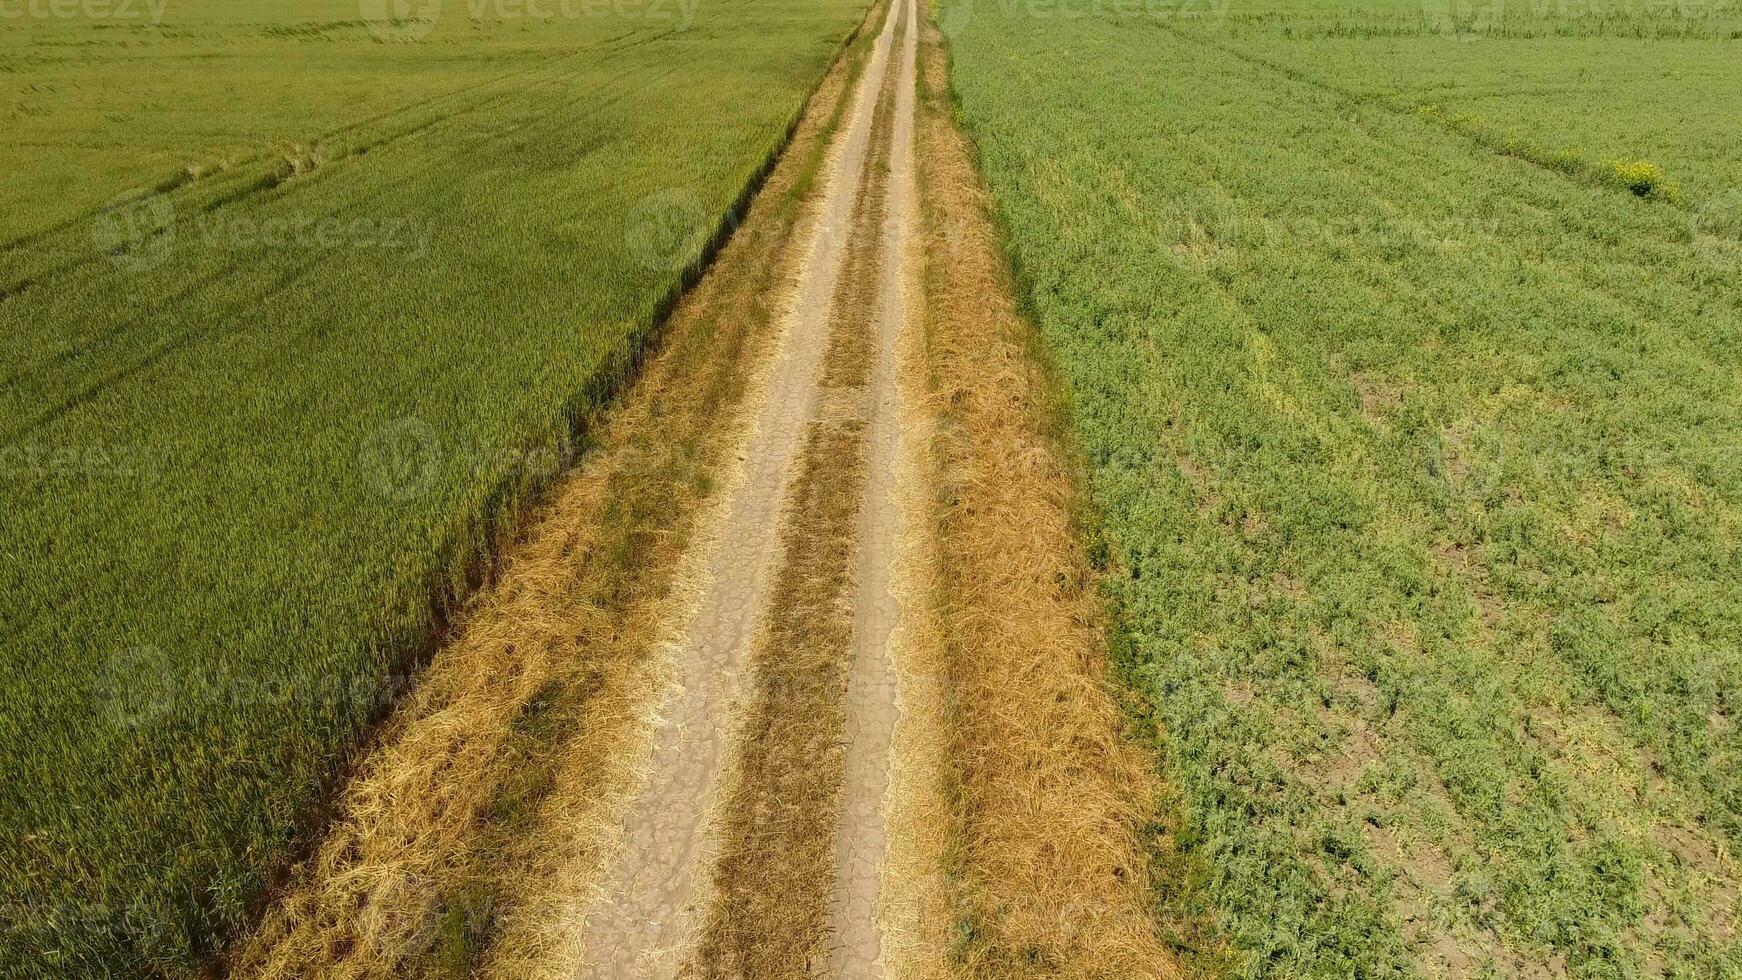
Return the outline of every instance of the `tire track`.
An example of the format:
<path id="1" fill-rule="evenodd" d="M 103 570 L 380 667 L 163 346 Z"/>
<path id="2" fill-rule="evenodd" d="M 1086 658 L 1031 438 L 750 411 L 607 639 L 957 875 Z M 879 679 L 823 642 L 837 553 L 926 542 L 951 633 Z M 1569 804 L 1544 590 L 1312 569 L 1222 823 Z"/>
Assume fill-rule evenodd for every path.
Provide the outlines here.
<path id="1" fill-rule="evenodd" d="M 823 369 L 824 396 L 813 419 L 784 522 L 783 557 L 764 633 L 755 649 L 753 688 L 721 812 L 714 902 L 699 940 L 693 970 L 698 976 L 732 978 L 813 976 L 827 963 L 837 976 L 875 976 L 881 951 L 876 921 L 878 875 L 885 850 L 883 816 L 896 707 L 889 643 L 903 612 L 890 587 L 903 522 L 893 494 L 901 434 L 896 348 L 907 323 L 904 248 L 911 198 L 910 162 L 914 9 L 905 2 L 892 12 L 898 37 L 871 122 L 870 164 L 860 173 L 844 270 L 834 298 L 830 347 Z"/>
<path id="2" fill-rule="evenodd" d="M 785 321 L 785 340 L 772 362 L 738 477 L 719 515 L 709 551 L 695 558 L 705 566 L 694 615 L 670 658 L 674 684 L 657 711 L 661 721 L 644 765 L 649 779 L 630 808 L 615 875 L 604 901 L 589 914 L 584 929 L 585 977 L 606 978 L 667 977 L 696 968 L 693 952 L 702 925 L 718 913 L 712 880 L 718 851 L 718 801 L 728 798 L 733 748 L 739 744 L 739 701 L 754 692 L 749 666 L 766 629 L 784 556 L 795 552 L 783 523 L 812 424 L 820 407 L 835 302 L 852 245 L 866 179 L 885 170 L 873 152 L 873 120 L 890 74 L 898 25 L 911 22 L 911 0 L 893 6 L 875 43 L 850 114 L 831 153 Z M 912 59 L 905 58 L 910 86 Z"/>
<path id="3" fill-rule="evenodd" d="M 903 440 L 900 350 L 910 322 L 912 274 L 908 258 L 917 219 L 913 145 L 918 24 L 916 0 L 900 0 L 904 21 L 888 152 L 888 175 L 882 211 L 877 315 L 874 332 L 876 351 L 870 378 L 871 411 L 867 436 L 869 485 L 860 519 L 859 582 L 851 665 L 847 689 L 845 792 L 838 835 L 832 924 L 836 942 L 831 962 L 837 977 L 867 977 L 881 974 L 881 939 L 877 919 L 879 899 L 878 873 L 888 851 L 885 819 L 894 732 L 898 720 L 897 681 L 891 651 L 892 639 L 903 621 L 895 576 L 907 529 L 897 485 L 899 475 L 911 470 Z"/>

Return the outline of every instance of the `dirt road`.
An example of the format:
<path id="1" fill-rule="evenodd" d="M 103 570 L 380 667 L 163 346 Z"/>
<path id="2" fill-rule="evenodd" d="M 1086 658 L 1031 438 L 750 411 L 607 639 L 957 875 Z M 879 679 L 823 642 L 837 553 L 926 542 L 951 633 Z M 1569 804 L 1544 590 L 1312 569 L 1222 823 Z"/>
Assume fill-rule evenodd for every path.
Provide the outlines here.
<path id="1" fill-rule="evenodd" d="M 658 712 L 661 721 L 606 897 L 587 917 L 584 975 L 612 980 L 700 973 L 807 974 L 826 957 L 839 976 L 876 976 L 880 941 L 874 923 L 890 745 L 897 711 L 888 642 L 902 612 L 889 584 L 902 526 L 893 480 L 901 447 L 897 347 L 908 324 L 912 289 L 907 257 L 913 217 L 912 125 L 917 37 L 914 0 L 892 4 L 830 156 L 784 320 L 780 347 L 755 398 L 761 402 L 731 490 L 703 533 L 705 564 L 694 614 L 672 654 L 674 682 Z"/>
<path id="2" fill-rule="evenodd" d="M 1157 791 L 1105 679 L 1104 617 L 1073 517 L 1075 491 L 1053 389 L 1016 304 L 966 142 L 950 121 L 942 41 L 915 0 L 893 0 L 846 45 L 760 193 L 711 268 L 676 308 L 644 375 L 601 422 L 593 449 L 555 490 L 534 530 L 512 547 L 349 783 L 326 834 L 257 930 L 229 956 L 232 977 L 674 980 L 681 978 L 1175 978 L 1149 903 Z"/>

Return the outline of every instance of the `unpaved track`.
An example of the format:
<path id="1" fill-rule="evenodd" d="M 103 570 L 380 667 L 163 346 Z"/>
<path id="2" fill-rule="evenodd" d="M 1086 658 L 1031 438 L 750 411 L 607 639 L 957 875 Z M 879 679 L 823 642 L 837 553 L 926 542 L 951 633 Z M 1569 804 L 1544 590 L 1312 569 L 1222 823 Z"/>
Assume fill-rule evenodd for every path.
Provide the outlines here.
<path id="1" fill-rule="evenodd" d="M 835 878 L 827 946 L 838 977 L 878 976 L 879 941 L 874 919 L 890 744 L 897 713 L 888 641 L 901 615 L 889 581 L 902 526 L 892 484 L 901 446 L 896 352 L 911 295 L 906 257 L 913 212 L 912 132 L 917 12 L 914 0 L 898 0 L 891 7 L 825 169 L 778 350 L 767 369 L 756 420 L 725 503 L 700 537 L 708 549 L 693 618 L 670 655 L 674 684 L 657 710 L 659 721 L 643 768 L 649 778 L 627 814 L 623 844 L 605 894 L 584 925 L 585 976 L 623 980 L 720 973 L 730 968 L 696 952 L 704 925 L 739 917 L 738 925 L 758 929 L 712 887 L 720 854 L 743 841 L 722 841 L 721 800 L 756 799 L 760 771 L 733 771 L 746 700 L 754 695 L 758 659 L 785 655 L 769 638 L 768 626 L 786 562 L 842 535 L 854 551 L 850 647 L 841 651 L 846 682 L 844 723 L 834 737 L 841 742 L 838 826 L 790 827 L 801 834 L 835 838 Z M 795 520 L 794 486 L 801 473 L 831 466 L 833 459 L 804 458 L 836 443 L 807 436 L 818 424 L 838 423 L 838 406 L 824 396 L 825 370 L 833 372 L 844 331 L 862 319 L 872 329 L 865 423 L 842 428 L 864 442 L 834 456 L 864 458 L 863 479 L 845 528 Z M 775 733 L 788 728 L 778 714 L 810 709 L 798 687 L 763 692 L 753 711 Z M 881 195 L 880 221 L 865 221 L 868 192 Z M 865 295 L 875 304 L 871 310 L 842 308 Z M 773 808 L 784 804 L 776 787 L 767 787 Z M 876 277 L 870 283 L 843 282 L 847 276 Z M 871 253 L 874 261 L 848 261 L 855 253 Z M 787 580 L 809 570 L 786 568 Z"/>
<path id="2" fill-rule="evenodd" d="M 601 426 L 599 444 L 557 490 L 542 521 L 511 553 L 347 792 L 336 826 L 232 964 L 237 979 L 302 977 L 668 980 L 795 978 L 1171 980 L 1179 974 L 1154 930 L 1147 873 L 1158 786 L 1121 735 L 1091 573 L 1071 517 L 1075 492 L 1048 379 L 1017 309 L 967 142 L 951 123 L 940 39 L 915 0 L 891 0 L 879 35 L 855 39 L 814 96 L 788 152 L 714 266 L 672 315 L 669 343 Z"/>
<path id="3" fill-rule="evenodd" d="M 832 959 L 835 975 L 844 978 L 879 976 L 880 943 L 877 919 L 878 873 L 886 853 L 884 808 L 890 782 L 891 745 L 899 715 L 891 642 L 903 615 L 892 579 L 907 534 L 897 476 L 911 469 L 904 437 L 900 355 L 916 287 L 911 259 L 917 205 L 912 153 L 918 30 L 917 0 L 898 0 L 891 14 L 901 25 L 882 219 L 874 353 L 869 384 L 871 407 L 867 436 L 868 487 L 859 527 L 859 582 L 846 704 L 846 746 L 842 816 L 837 838 L 836 885 L 832 919 L 835 942 Z"/>

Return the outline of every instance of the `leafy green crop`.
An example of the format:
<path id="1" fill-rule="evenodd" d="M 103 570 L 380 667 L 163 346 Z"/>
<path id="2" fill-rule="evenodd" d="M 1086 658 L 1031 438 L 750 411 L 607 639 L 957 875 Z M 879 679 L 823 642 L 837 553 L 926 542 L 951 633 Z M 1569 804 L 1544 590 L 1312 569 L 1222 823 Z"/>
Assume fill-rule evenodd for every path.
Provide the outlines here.
<path id="1" fill-rule="evenodd" d="M 0 38 L 8 132 L 0 275 L 0 653 L 6 671 L 0 696 L 0 975 L 58 977 L 184 973 L 246 920 L 370 720 L 380 717 L 431 645 L 440 603 L 464 594 L 493 538 L 514 532 L 521 503 L 578 450 L 589 417 L 629 372 L 661 311 L 777 148 L 864 4 L 839 0 L 744 5 L 448 2 L 435 20 L 371 20 L 370 3 L 189 0 L 168 5 L 160 23 L 95 16 L 91 4 L 18 6 Z"/>
<path id="2" fill-rule="evenodd" d="M 1742 39 L 1742 7 L 1729 0 L 1691 0 L 1679 6 L 1583 0 L 1532 3 L 1502 0 L 1427 0 L 1409 5 L 1336 0 L 1304 9 L 1275 0 L 1227 4 L 1224 17 L 1175 24 L 1192 36 L 1329 90 L 1357 104 L 1419 109 L 1447 127 L 1491 149 L 1598 183 L 1617 182 L 1609 161 L 1623 160 L 1659 167 L 1645 194 L 1670 182 L 1693 205 L 1722 197 L 1742 183 L 1742 155 L 1734 152 L 1737 106 L 1742 103 L 1742 72 L 1736 71 L 1738 39 Z"/>
<path id="3" fill-rule="evenodd" d="M 1742 714 L 1742 244 L 1719 233 L 1690 234 L 1690 210 L 1501 151 L 1404 100 L 1365 97 L 1326 79 L 1394 49 L 1386 32 L 1315 31 L 1329 21 L 1377 23 L 1346 2 L 1191 12 L 1177 5 L 1025 5 L 949 0 L 938 13 L 952 37 L 952 79 L 1030 308 L 1065 378 L 1108 553 L 1123 632 L 1119 662 L 1153 707 L 1162 769 L 1181 789 L 1183 843 L 1207 870 L 1206 890 L 1250 977 L 1526 976 L 1741 977 Z M 1674 65 L 1680 46 L 1574 20 L 1565 43 L 1610 45 L 1614 61 Z M 1504 71 L 1523 44 L 1557 36 L 1547 31 L 1489 31 L 1457 57 L 1468 72 Z M 1706 115 L 1735 110 L 1692 81 L 1676 97 Z M 1730 140 L 1713 172 L 1742 164 L 1742 145 Z"/>

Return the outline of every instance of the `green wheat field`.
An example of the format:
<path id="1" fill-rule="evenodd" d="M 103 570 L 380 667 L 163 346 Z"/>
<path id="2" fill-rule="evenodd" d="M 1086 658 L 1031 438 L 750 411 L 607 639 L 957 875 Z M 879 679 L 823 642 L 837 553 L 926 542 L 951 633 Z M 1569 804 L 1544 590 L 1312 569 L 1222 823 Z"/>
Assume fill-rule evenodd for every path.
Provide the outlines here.
<path id="1" fill-rule="evenodd" d="M 33 18 L 22 3 L 0 29 L 0 200 L 0 495 L 0 684 L 0 909 L 0 976 L 183 975 L 250 918 L 363 731 L 409 684 L 444 604 L 464 592 L 492 541 L 514 531 L 525 501 L 584 445 L 587 419 L 626 375 L 653 325 L 784 137 L 863 8 L 845 0 L 765 0 L 749 6 L 546 4 L 543 19 L 514 4 L 450 5 L 431 21 L 366 18 L 354 2 L 165 0 L 161 16 Z"/>

